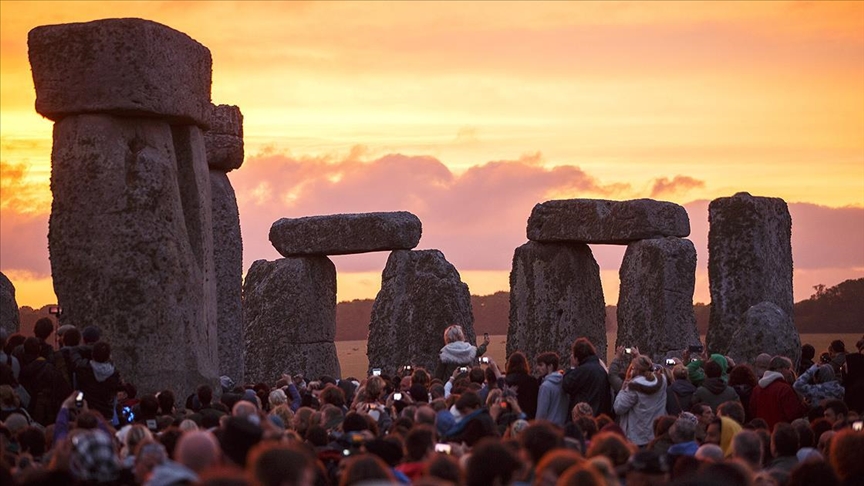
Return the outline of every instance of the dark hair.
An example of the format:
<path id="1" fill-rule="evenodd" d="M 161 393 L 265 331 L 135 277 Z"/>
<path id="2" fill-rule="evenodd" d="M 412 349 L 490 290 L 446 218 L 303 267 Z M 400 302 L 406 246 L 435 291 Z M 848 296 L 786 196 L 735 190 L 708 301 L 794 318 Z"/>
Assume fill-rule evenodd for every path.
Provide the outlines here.
<path id="1" fill-rule="evenodd" d="M 561 429 L 548 422 L 540 420 L 532 423 L 520 434 L 519 439 L 522 445 L 527 451 L 532 459 L 533 463 L 536 465 L 546 453 L 554 449 L 564 447 L 564 437 Z"/>
<path id="2" fill-rule="evenodd" d="M 560 359 L 558 354 L 554 352 L 545 352 L 538 355 L 535 359 L 536 362 L 542 364 L 550 366 L 557 371 L 560 363 Z"/>
<path id="3" fill-rule="evenodd" d="M 297 444 L 263 441 L 254 446 L 249 453 L 247 464 L 249 471 L 256 481 L 256 484 L 266 485 L 285 484 L 300 484 L 306 472 L 315 467 L 315 462 L 309 451 Z"/>
<path id="4" fill-rule="evenodd" d="M 339 485 L 346 486 L 368 481 L 372 482 L 377 481 L 394 481 L 393 476 L 385 462 L 376 455 L 368 453 L 364 453 L 352 457 L 347 460 L 347 465 L 342 475 Z"/>
<path id="5" fill-rule="evenodd" d="M 575 340 L 572 346 L 572 353 L 575 358 L 579 360 L 580 363 L 585 359 L 591 356 L 596 356 L 596 350 L 592 343 L 588 339 L 583 337 Z"/>
<path id="6" fill-rule="evenodd" d="M 213 396 L 213 392 L 212 388 L 208 385 L 200 385 L 196 391 L 197 396 L 201 406 L 206 406 L 211 404 Z"/>
<path id="7" fill-rule="evenodd" d="M 468 377 L 470 382 L 475 383 L 482 385 L 485 380 L 485 373 L 483 369 L 479 366 L 475 366 L 470 369 Z"/>
<path id="8" fill-rule="evenodd" d="M 732 446 L 736 456 L 758 467 L 761 467 L 764 452 L 762 440 L 757 432 L 749 430 L 743 430 L 732 438 Z"/>
<path id="9" fill-rule="evenodd" d="M 801 360 L 812 360 L 815 356 L 815 347 L 810 344 L 803 344 L 801 350 Z"/>
<path id="10" fill-rule="evenodd" d="M 793 468 L 785 486 L 807 486 L 815 484 L 822 486 L 831 486 L 840 484 L 838 477 L 833 468 L 825 462 L 821 461 L 807 461 L 800 463 Z"/>
<path id="11" fill-rule="evenodd" d="M 160 392 L 157 398 L 159 403 L 159 407 L 163 415 L 167 415 L 171 413 L 173 407 L 175 402 L 175 396 L 173 391 L 167 389 Z"/>
<path id="12" fill-rule="evenodd" d="M 110 346 L 107 342 L 101 341 L 97 341 L 93 346 L 92 355 L 93 361 L 99 363 L 103 363 L 107 362 L 110 358 L 111 350 Z"/>
<path id="13" fill-rule="evenodd" d="M 44 341 L 53 332 L 54 328 L 54 324 L 51 318 L 44 317 L 37 320 L 34 327 L 34 335 L 38 338 Z"/>
<path id="14" fill-rule="evenodd" d="M 460 395 L 455 404 L 456 408 L 461 412 L 468 410 L 472 410 L 482 406 L 482 402 L 476 392 L 469 390 L 467 390 Z"/>
<path id="15" fill-rule="evenodd" d="M 705 374 L 707 378 L 720 378 L 722 374 L 722 368 L 717 362 L 712 360 L 708 360 L 704 366 Z"/>
<path id="16" fill-rule="evenodd" d="M 342 426 L 343 432 L 347 433 L 352 432 L 360 432 L 365 430 L 369 430 L 369 425 L 364 416 L 356 412 L 348 412 L 343 421 Z"/>
<path id="17" fill-rule="evenodd" d="M 343 390 L 337 386 L 332 384 L 327 384 L 319 395 L 319 400 L 323 406 L 323 404 L 330 404 L 340 408 L 345 405 L 345 394 Z"/>
<path id="18" fill-rule="evenodd" d="M 41 344 L 38 338 L 34 337 L 29 337 L 24 340 L 23 347 L 24 353 L 28 355 L 38 355 L 41 347 Z"/>
<path id="19" fill-rule="evenodd" d="M 578 417 L 574 423 L 576 424 L 581 431 L 585 440 L 589 440 L 597 433 L 598 429 L 597 424 L 592 416 L 582 416 Z"/>
<path id="20" fill-rule="evenodd" d="M 464 479 L 462 470 L 458 462 L 454 457 L 444 454 L 437 454 L 427 462 L 424 472 L 426 476 L 444 480 L 454 484 L 464 484 Z"/>
<path id="21" fill-rule="evenodd" d="M 515 453 L 498 439 L 485 438 L 477 444 L 467 462 L 466 473 L 466 486 L 486 486 L 490 484 L 510 484 L 514 478 L 514 474 L 520 469 L 521 463 Z"/>
<path id="22" fill-rule="evenodd" d="M 151 418 L 155 417 L 158 413 L 159 407 L 159 402 L 156 397 L 152 394 L 148 394 L 141 397 L 139 404 L 140 412 L 140 416 L 143 418 Z"/>
<path id="23" fill-rule="evenodd" d="M 435 442 L 435 432 L 433 428 L 427 425 L 417 425 L 409 431 L 405 439 L 404 447 L 407 455 L 407 461 L 411 461 L 415 462 L 422 461 L 426 454 L 433 449 Z"/>
<path id="24" fill-rule="evenodd" d="M 844 342 L 841 340 L 835 340 L 830 343 L 829 349 L 835 352 L 840 352 L 845 353 L 846 351 Z"/>
<path id="25" fill-rule="evenodd" d="M 831 409 L 835 414 L 847 416 L 849 412 L 849 409 L 846 403 L 841 400 L 834 399 L 826 401 L 823 405 L 824 410 Z"/>
<path id="26" fill-rule="evenodd" d="M 747 385 L 751 387 L 756 387 L 758 383 L 758 379 L 755 374 L 751 366 L 747 364 L 740 364 L 732 368 L 729 373 L 728 382 L 729 386 L 743 385 Z"/>
<path id="27" fill-rule="evenodd" d="M 28 426 L 18 431 L 16 437 L 21 449 L 20 452 L 29 452 L 35 459 L 40 457 L 45 453 L 46 443 L 45 433 L 39 428 L 32 426 Z"/>
<path id="28" fill-rule="evenodd" d="M 81 335 L 81 331 L 74 327 L 68 329 L 64 332 L 62 337 L 62 341 L 65 346 L 77 346 L 80 344 L 82 336 Z"/>
<path id="29" fill-rule="evenodd" d="M 735 420 L 738 424 L 743 426 L 746 420 L 746 414 L 743 406 L 740 401 L 735 400 L 733 401 L 727 401 L 720 404 L 717 408 L 717 412 L 722 416 Z"/>
<path id="30" fill-rule="evenodd" d="M 530 374 L 530 367 L 527 359 L 524 353 L 517 351 L 510 355 L 507 361 L 505 374 L 520 373 Z"/>
<path id="31" fill-rule="evenodd" d="M 775 425 L 771 439 L 776 456 L 794 456 L 798 450 L 799 442 L 798 432 L 789 424 L 784 422 L 780 422 Z"/>

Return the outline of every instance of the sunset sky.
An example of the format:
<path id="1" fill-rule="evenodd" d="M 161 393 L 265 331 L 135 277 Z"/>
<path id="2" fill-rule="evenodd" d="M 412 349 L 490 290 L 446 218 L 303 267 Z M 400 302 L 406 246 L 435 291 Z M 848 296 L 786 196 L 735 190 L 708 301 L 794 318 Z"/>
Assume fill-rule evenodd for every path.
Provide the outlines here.
<path id="1" fill-rule="evenodd" d="M 792 212 L 795 300 L 808 297 L 816 284 L 834 285 L 846 279 L 864 277 L 864 2 L 417 2 L 4 2 L 0 2 L 0 267 L 17 287 L 19 305 L 54 304 L 47 247 L 52 122 L 34 112 L 35 94 L 27 56 L 27 32 L 36 26 L 117 17 L 141 17 L 181 30 L 209 48 L 213 58 L 213 103 L 239 105 L 245 117 L 246 161 L 241 169 L 228 174 L 237 192 L 244 243 L 244 270 L 255 260 L 279 258 L 267 239 L 270 224 L 278 218 L 342 212 L 410 210 L 424 221 L 420 248 L 440 248 L 477 295 L 507 289 L 513 249 L 526 241 L 525 224 L 533 204 L 556 198 L 663 199 L 687 207 L 699 260 L 695 301 L 709 302 L 707 275 L 707 205 L 710 200 L 742 191 L 786 199 Z M 387 254 L 334 257 L 339 274 L 339 300 L 375 297 Z M 601 268 L 607 304 L 617 302 L 618 269 L 625 247 L 592 246 Z"/>

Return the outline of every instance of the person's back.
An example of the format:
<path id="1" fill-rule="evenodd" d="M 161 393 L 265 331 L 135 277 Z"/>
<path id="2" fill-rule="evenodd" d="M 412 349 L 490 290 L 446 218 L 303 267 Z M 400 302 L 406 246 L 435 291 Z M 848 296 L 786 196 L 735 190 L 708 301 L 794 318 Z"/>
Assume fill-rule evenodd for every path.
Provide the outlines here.
<path id="1" fill-rule="evenodd" d="M 726 384 L 721 378 L 722 370 L 719 364 L 712 360 L 705 363 L 705 372 L 706 378 L 693 394 L 693 403 L 704 403 L 710 406 L 715 413 L 720 404 L 729 401 L 740 401 L 737 392 L 731 387 Z"/>
<path id="2" fill-rule="evenodd" d="M 666 382 L 665 375 L 658 373 L 652 373 L 652 363 L 646 356 L 636 356 L 628 369 L 628 377 L 614 402 L 613 409 L 619 417 L 619 424 L 628 439 L 639 447 L 644 446 L 654 439 L 653 426 L 655 418 L 665 415 L 666 395 Z"/>
<path id="3" fill-rule="evenodd" d="M 566 423 L 569 413 L 569 397 L 562 389 L 563 375 L 558 371 L 559 361 L 558 353 L 549 352 L 540 354 L 536 359 L 538 368 L 543 375 L 538 394 L 536 420 L 547 420 L 561 426 Z"/>
<path id="4" fill-rule="evenodd" d="M 28 411 L 35 421 L 43 425 L 53 424 L 57 413 L 64 399 L 72 390 L 61 375 L 46 358 L 41 355 L 41 343 L 35 336 L 26 339 L 23 345 L 25 365 L 21 369 L 20 382 L 30 396 L 30 401 L 27 407 Z"/>
<path id="5" fill-rule="evenodd" d="M 791 423 L 795 419 L 801 417 L 806 413 L 806 409 L 791 385 L 787 383 L 783 375 L 778 369 L 786 365 L 780 356 L 772 358 L 770 366 L 754 389 L 750 399 L 751 418 L 761 418 L 767 422 L 769 430 L 773 429 L 774 425 L 779 422 Z"/>
<path id="6" fill-rule="evenodd" d="M 93 345 L 92 359 L 83 359 L 77 353 L 77 349 L 72 351 L 75 362 L 79 388 L 84 394 L 90 408 L 95 410 L 102 414 L 105 419 L 110 421 L 114 414 L 114 407 L 113 402 L 117 392 L 122 388 L 119 373 L 110 361 L 110 346 L 106 343 L 100 341 Z"/>
<path id="7" fill-rule="evenodd" d="M 692 404 L 692 398 L 697 388 L 688 379 L 688 374 L 687 370 L 684 366 L 679 364 L 673 370 L 674 381 L 667 387 L 667 413 L 676 416 L 682 412 L 689 410 Z"/>

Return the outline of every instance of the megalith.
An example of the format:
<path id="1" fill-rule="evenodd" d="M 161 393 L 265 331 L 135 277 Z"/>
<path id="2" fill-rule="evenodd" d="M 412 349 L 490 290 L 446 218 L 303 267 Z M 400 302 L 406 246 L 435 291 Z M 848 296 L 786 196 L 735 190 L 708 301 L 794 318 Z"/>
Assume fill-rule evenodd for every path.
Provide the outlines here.
<path id="1" fill-rule="evenodd" d="M 218 371 L 216 348 L 216 278 L 214 269 L 210 181 L 202 127 L 207 127 L 210 105 L 211 57 L 208 49 L 184 34 L 157 23 L 139 19 L 110 19 L 83 23 L 37 27 L 30 32 L 28 42 L 39 113 L 55 121 L 51 184 L 53 196 L 48 238 L 54 288 L 64 312 L 61 319 L 83 326 L 96 323 L 104 330 L 103 338 L 112 344 L 112 358 L 123 376 L 145 393 L 171 387 L 181 396 L 203 383 L 215 384 Z"/>
<path id="2" fill-rule="evenodd" d="M 535 205 L 528 220 L 527 235 L 529 240 L 543 242 L 575 242 L 601 244 L 627 244 L 634 241 L 672 236 L 679 237 L 687 237 L 690 232 L 689 218 L 684 208 L 676 203 L 646 199 L 620 201 L 585 199 L 571 199 L 569 200 L 553 200 Z"/>
<path id="3" fill-rule="evenodd" d="M 452 324 L 461 325 L 469 342 L 476 344 L 469 290 L 456 269 L 439 250 L 398 250 L 391 253 L 382 275 L 382 286 L 374 302 L 368 338 L 367 353 L 370 367 L 379 367 L 386 373 L 393 374 L 402 365 L 410 364 L 427 368 L 430 372 L 434 371 L 440 349 L 444 346 L 443 331 Z"/>
<path id="4" fill-rule="evenodd" d="M 273 223 L 270 230 L 269 238 L 274 247 L 283 256 L 288 257 L 306 255 L 341 255 L 380 251 L 409 250 L 418 245 L 422 232 L 421 220 L 409 212 L 387 212 L 327 215 L 296 218 L 283 218 Z"/>
<path id="5" fill-rule="evenodd" d="M 214 105 L 211 111 L 210 129 L 204 134 L 212 196 L 214 262 L 217 294 L 217 343 L 220 375 L 226 375 L 236 380 L 242 379 L 245 374 L 243 356 L 243 347 L 237 344 L 244 342 L 244 330 L 242 300 L 242 253 L 243 249 L 238 207 L 234 190 L 226 173 L 241 167 L 244 156 L 244 147 L 242 135 L 242 115 L 238 107 L 227 105 Z"/>
<path id="6" fill-rule="evenodd" d="M 507 356 L 516 351 L 523 351 L 531 362 L 537 354 L 548 351 L 556 351 L 564 364 L 568 363 L 573 342 L 579 337 L 587 337 L 595 346 L 599 356 L 605 357 L 607 344 L 605 325 L 605 305 L 598 265 L 590 249 L 586 244 L 569 242 L 555 243 L 541 243 L 529 241 L 515 250 L 510 277 L 510 315 L 507 342 Z"/>
<path id="7" fill-rule="evenodd" d="M 15 295 L 15 288 L 11 281 L 0 271 L 0 329 L 9 335 L 19 332 L 20 326 L 19 310 Z"/>
<path id="8" fill-rule="evenodd" d="M 273 261 L 259 260 L 254 262 L 247 273 L 243 288 L 245 335 L 245 382 L 274 382 L 284 373 L 294 374 L 302 372 L 312 379 L 327 375 L 339 378 L 340 369 L 335 347 L 336 271 L 332 261 L 325 256 L 292 257 Z"/>
<path id="9" fill-rule="evenodd" d="M 695 247 L 690 240 L 672 237 L 644 240 L 628 244 L 619 272 L 620 289 L 617 311 L 618 328 L 616 346 L 638 347 L 640 353 L 649 356 L 656 362 L 675 351 L 682 351 L 690 345 L 696 345 L 700 343 L 693 306 L 697 257 Z"/>
<path id="10" fill-rule="evenodd" d="M 728 353 L 733 347 L 732 337 L 742 326 L 744 313 L 751 307 L 761 302 L 773 302 L 793 321 L 793 268 L 791 244 L 791 217 L 785 202 L 779 198 L 755 197 L 747 193 L 738 193 L 731 197 L 717 198 L 709 204 L 708 268 L 711 299 L 710 318 L 707 339 L 707 344 L 711 352 Z"/>
<path id="11" fill-rule="evenodd" d="M 801 349 L 801 343 L 799 334 L 793 323 L 792 318 L 777 305 L 772 302 L 760 302 L 747 310 L 742 317 L 742 324 L 731 337 L 731 346 L 728 355 L 737 363 L 754 363 L 757 356 L 762 353 L 767 353 L 773 356 L 778 355 L 787 356 L 796 366 L 800 359 Z"/>

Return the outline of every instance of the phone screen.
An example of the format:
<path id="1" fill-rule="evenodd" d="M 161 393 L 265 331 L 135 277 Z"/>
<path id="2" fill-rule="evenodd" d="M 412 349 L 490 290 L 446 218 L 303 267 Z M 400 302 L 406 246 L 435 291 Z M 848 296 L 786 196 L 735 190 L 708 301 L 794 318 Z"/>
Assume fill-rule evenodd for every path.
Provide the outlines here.
<path id="1" fill-rule="evenodd" d="M 448 454 L 452 453 L 451 452 L 451 448 L 450 444 L 438 443 L 435 447 L 435 451 L 438 452 Z"/>

